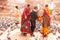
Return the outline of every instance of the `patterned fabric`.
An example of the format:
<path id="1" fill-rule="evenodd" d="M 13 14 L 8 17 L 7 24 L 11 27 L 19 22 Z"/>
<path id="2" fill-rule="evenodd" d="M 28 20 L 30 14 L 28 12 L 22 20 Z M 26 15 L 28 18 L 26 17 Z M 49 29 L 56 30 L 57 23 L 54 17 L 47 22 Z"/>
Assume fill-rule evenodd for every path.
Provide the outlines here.
<path id="1" fill-rule="evenodd" d="M 30 19 L 29 12 L 31 10 L 27 7 L 25 7 L 22 15 L 21 27 L 21 32 L 24 33 L 31 33 L 31 28 Z"/>
<path id="2" fill-rule="evenodd" d="M 31 25 L 30 21 L 26 20 L 23 22 L 22 21 L 21 29 L 22 33 L 31 33 Z"/>
<path id="3" fill-rule="evenodd" d="M 43 27 L 41 33 L 41 34 L 46 35 L 50 32 L 49 31 L 48 27 Z"/>

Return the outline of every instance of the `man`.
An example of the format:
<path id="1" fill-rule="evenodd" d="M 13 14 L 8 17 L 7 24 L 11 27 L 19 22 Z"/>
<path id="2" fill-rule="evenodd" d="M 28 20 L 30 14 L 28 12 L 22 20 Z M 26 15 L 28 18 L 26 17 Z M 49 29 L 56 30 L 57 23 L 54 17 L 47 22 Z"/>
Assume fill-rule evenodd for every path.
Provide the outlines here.
<path id="1" fill-rule="evenodd" d="M 37 16 L 37 9 L 39 8 L 35 7 L 34 8 L 30 14 L 30 15 L 31 27 L 32 34 L 30 35 L 32 35 L 36 26 L 36 22 Z"/>

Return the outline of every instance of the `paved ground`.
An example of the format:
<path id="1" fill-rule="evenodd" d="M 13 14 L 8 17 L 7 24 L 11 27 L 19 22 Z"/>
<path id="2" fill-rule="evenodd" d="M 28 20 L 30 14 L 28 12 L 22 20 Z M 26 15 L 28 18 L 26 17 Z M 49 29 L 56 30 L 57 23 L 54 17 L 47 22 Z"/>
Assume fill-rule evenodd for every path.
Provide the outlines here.
<path id="1" fill-rule="evenodd" d="M 21 35 L 19 32 L 17 33 L 12 36 L 11 35 L 11 40 L 16 40 L 14 39 L 21 40 L 29 40 L 29 39 L 31 36 L 30 35 L 26 36 Z"/>
<path id="2" fill-rule="evenodd" d="M 23 36 L 20 32 L 18 32 L 16 33 L 12 36 L 11 37 L 10 36 L 11 40 L 30 40 L 31 37 L 28 33 L 27 36 Z M 40 39 L 41 40 L 43 40 L 41 36 Z"/>

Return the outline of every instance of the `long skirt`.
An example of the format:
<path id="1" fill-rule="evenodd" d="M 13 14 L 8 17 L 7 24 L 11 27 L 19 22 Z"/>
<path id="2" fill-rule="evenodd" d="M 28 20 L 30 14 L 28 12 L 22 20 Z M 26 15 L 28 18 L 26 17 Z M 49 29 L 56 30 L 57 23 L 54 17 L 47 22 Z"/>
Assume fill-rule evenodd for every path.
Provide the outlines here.
<path id="1" fill-rule="evenodd" d="M 21 23 L 21 32 L 23 33 L 27 33 L 31 34 L 32 33 L 31 30 L 31 24 L 29 20 L 22 20 Z"/>
<path id="2" fill-rule="evenodd" d="M 49 31 L 50 21 L 46 15 L 43 16 L 43 21 L 41 33 L 46 36 L 48 35 Z"/>
<path id="3" fill-rule="evenodd" d="M 41 33 L 43 36 L 47 36 L 49 33 L 49 28 L 47 27 L 43 27 L 41 31 Z"/>

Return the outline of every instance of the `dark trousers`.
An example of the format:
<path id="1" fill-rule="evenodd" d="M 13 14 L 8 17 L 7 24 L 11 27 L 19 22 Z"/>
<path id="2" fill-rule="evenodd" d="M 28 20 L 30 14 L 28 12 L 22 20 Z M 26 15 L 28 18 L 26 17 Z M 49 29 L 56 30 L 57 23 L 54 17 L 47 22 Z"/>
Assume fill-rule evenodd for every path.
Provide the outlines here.
<path id="1" fill-rule="evenodd" d="M 36 25 L 36 21 L 35 20 L 31 20 L 31 27 L 32 35 L 36 26 L 34 25 Z"/>

